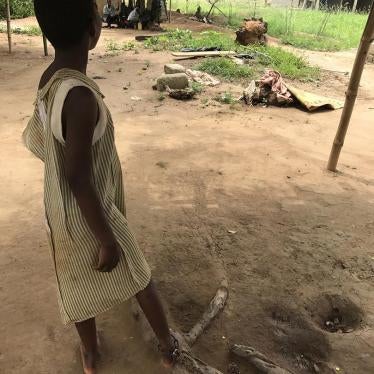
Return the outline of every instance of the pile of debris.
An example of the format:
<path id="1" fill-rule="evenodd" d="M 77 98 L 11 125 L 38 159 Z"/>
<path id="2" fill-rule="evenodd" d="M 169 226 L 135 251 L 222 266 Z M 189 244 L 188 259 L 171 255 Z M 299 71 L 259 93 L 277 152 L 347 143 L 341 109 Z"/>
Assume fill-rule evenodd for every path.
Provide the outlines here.
<path id="1" fill-rule="evenodd" d="M 153 87 L 153 89 L 163 92 L 163 91 L 167 91 L 170 97 L 181 100 L 188 100 L 193 98 L 197 92 L 191 87 L 190 83 L 195 82 L 199 83 L 202 86 L 210 86 L 212 87 L 220 84 L 220 81 L 214 78 L 208 74 L 203 72 L 189 69 L 187 69 L 183 66 L 178 64 L 166 64 L 164 67 L 164 74 L 159 77 Z"/>
<path id="2" fill-rule="evenodd" d="M 243 26 L 236 32 L 237 38 L 236 36 L 236 41 L 240 44 L 246 46 L 252 44 L 267 44 L 267 39 L 266 35 L 268 28 L 268 23 L 264 22 L 262 18 L 257 18 L 253 17 L 250 19 L 245 19 Z"/>
<path id="3" fill-rule="evenodd" d="M 279 72 L 272 70 L 268 70 L 259 80 L 255 81 L 253 80 L 246 89 L 245 89 L 241 98 L 247 105 L 254 105 L 258 104 L 280 106 L 294 105 L 298 104 L 309 111 L 312 111 L 323 108 L 328 109 L 339 109 L 343 107 L 343 102 L 338 100 L 318 95 L 296 88 L 289 84 L 285 83 Z"/>
<path id="4" fill-rule="evenodd" d="M 247 105 L 252 105 L 256 104 L 261 103 L 269 105 L 275 105 L 279 106 L 288 105 L 294 102 L 291 93 L 288 89 L 280 74 L 275 71 L 268 70 L 258 81 L 251 81 L 250 85 L 244 90 L 242 98 Z"/>

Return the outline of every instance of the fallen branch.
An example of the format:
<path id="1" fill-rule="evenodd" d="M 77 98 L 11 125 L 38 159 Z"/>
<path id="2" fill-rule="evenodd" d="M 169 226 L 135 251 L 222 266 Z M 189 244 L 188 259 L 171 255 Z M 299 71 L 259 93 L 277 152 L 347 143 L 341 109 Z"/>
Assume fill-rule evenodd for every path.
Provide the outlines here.
<path id="1" fill-rule="evenodd" d="M 176 366 L 173 371 L 174 374 L 223 374 L 222 372 L 210 366 L 191 354 L 191 345 L 193 345 L 201 334 L 206 330 L 212 321 L 225 306 L 228 294 L 227 282 L 224 281 L 217 291 L 215 296 L 210 303 L 206 311 L 199 322 L 194 326 L 188 334 L 184 335 L 174 331 L 173 333 L 179 343 L 181 355 Z M 154 335 L 151 331 L 150 327 L 144 315 L 141 311 L 137 303 L 132 303 L 133 315 L 140 325 L 144 340 L 156 347 L 157 343 Z"/>
<path id="2" fill-rule="evenodd" d="M 223 374 L 222 372 L 210 366 L 204 362 L 199 359 L 194 357 L 188 352 L 183 352 L 178 362 L 177 366 L 174 370 L 174 374 L 182 374 L 186 373 L 199 374 Z"/>
<path id="3" fill-rule="evenodd" d="M 240 357 L 246 359 L 253 365 L 262 373 L 269 374 L 293 374 L 287 370 L 282 368 L 273 362 L 264 355 L 253 348 L 248 346 L 239 345 L 235 345 L 231 348 L 231 352 Z"/>
<path id="4" fill-rule="evenodd" d="M 228 289 L 225 281 L 217 291 L 215 296 L 210 303 L 207 309 L 200 320 L 196 324 L 185 337 L 186 340 L 189 345 L 193 345 L 200 336 L 206 329 L 212 321 L 225 306 L 227 300 L 228 294 Z"/>

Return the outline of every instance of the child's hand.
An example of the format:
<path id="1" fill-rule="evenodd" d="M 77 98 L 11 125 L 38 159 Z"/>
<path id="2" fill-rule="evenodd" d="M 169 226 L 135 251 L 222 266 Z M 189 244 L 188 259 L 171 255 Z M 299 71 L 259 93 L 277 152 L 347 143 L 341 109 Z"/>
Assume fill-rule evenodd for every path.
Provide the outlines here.
<path id="1" fill-rule="evenodd" d="M 101 272 L 111 272 L 117 265 L 119 261 L 120 256 L 120 252 L 118 246 L 118 244 L 115 244 L 111 246 L 103 246 L 100 248 L 99 255 L 99 261 L 97 266 L 96 269 L 97 270 Z"/>

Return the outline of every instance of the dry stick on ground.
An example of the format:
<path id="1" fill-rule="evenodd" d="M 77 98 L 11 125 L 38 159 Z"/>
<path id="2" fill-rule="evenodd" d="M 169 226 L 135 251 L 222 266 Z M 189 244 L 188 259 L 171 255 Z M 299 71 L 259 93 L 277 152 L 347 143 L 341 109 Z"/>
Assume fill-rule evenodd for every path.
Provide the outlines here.
<path id="1" fill-rule="evenodd" d="M 345 103 L 339 125 L 333 144 L 328 163 L 327 169 L 331 171 L 335 172 L 341 151 L 348 128 L 355 103 L 360 82 L 364 66 L 366 61 L 370 46 L 374 39 L 374 3 L 373 3 L 370 11 L 365 29 L 363 33 L 353 68 L 351 77 L 346 95 Z"/>
<path id="2" fill-rule="evenodd" d="M 196 374 L 223 374 L 222 372 L 210 366 L 199 359 L 194 357 L 191 353 L 191 347 L 206 329 L 217 315 L 224 309 L 228 296 L 227 282 L 223 281 L 216 294 L 210 303 L 207 310 L 202 317 L 190 331 L 188 334 L 184 335 L 177 333 L 175 335 L 180 344 L 181 356 L 174 370 L 174 374 L 185 374 L 189 373 Z M 136 318 L 140 323 L 145 340 L 154 342 L 154 337 L 149 334 L 150 329 L 143 314 L 139 312 L 138 308 L 134 303 L 133 305 L 136 309 L 133 311 Z"/>
<path id="3" fill-rule="evenodd" d="M 208 327 L 212 321 L 218 314 L 218 313 L 224 309 L 228 295 L 228 289 L 226 281 L 224 281 L 217 291 L 215 296 L 210 303 L 207 309 L 200 320 L 196 324 L 190 331 L 189 333 L 185 335 L 185 339 L 190 346 L 194 344 L 196 341 Z"/>
<path id="4" fill-rule="evenodd" d="M 9 54 L 13 53 L 12 52 L 12 48 L 11 31 L 11 20 L 10 9 L 10 5 L 9 0 L 7 0 L 7 30 L 8 38 Z"/>
<path id="5" fill-rule="evenodd" d="M 251 347 L 240 345 L 235 345 L 231 348 L 231 352 L 238 356 L 247 360 L 254 366 L 262 373 L 269 374 L 292 374 L 291 372 L 280 367 L 267 358 L 266 356 Z"/>

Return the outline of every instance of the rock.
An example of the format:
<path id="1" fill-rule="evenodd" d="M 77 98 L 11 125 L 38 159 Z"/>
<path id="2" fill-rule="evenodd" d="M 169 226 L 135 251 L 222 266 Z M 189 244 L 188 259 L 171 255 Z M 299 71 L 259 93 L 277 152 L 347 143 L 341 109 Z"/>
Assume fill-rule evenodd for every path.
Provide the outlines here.
<path id="1" fill-rule="evenodd" d="M 165 74 L 172 74 L 183 73 L 186 71 L 185 67 L 179 64 L 167 64 L 164 66 L 164 70 Z"/>
<path id="2" fill-rule="evenodd" d="M 165 74 L 161 76 L 157 79 L 156 87 L 158 91 L 165 91 L 167 86 L 171 89 L 183 89 L 188 87 L 189 83 L 187 75 L 184 73 L 179 73 L 175 74 Z"/>

